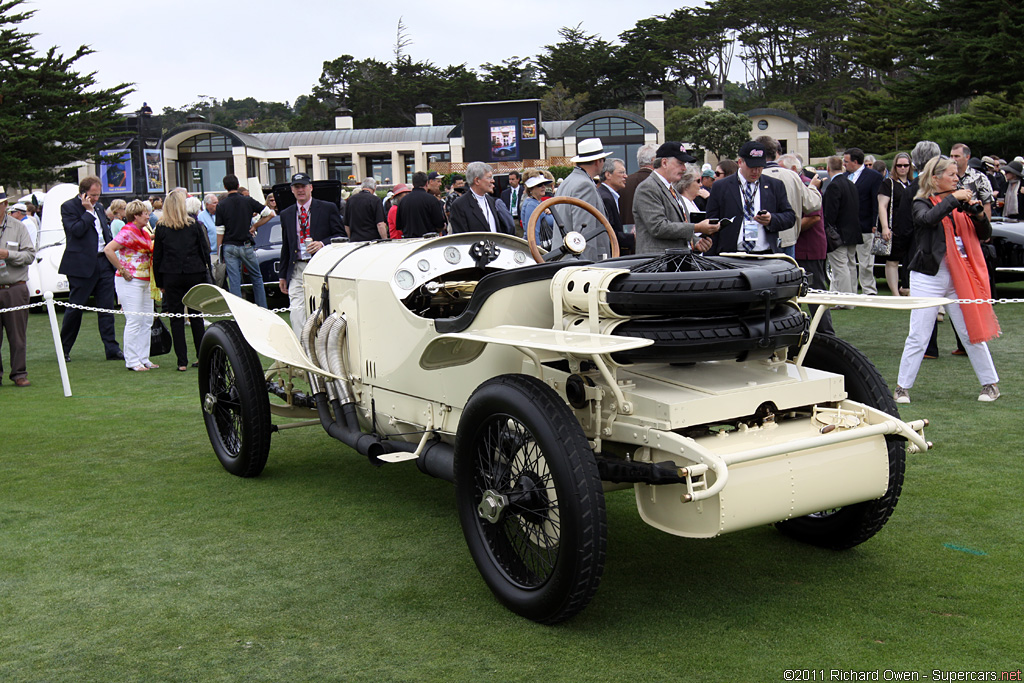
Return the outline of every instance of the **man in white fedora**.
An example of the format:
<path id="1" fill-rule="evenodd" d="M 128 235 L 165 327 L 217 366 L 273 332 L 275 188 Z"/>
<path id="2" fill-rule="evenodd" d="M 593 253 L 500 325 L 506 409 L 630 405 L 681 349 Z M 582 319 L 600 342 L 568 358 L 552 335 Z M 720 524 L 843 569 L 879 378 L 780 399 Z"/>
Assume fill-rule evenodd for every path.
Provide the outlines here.
<path id="1" fill-rule="evenodd" d="M 577 146 L 577 155 L 570 160 L 575 164 L 575 168 L 563 181 L 554 196 L 569 196 L 586 202 L 605 215 L 604 204 L 598 193 L 593 177 L 600 173 L 604 158 L 610 156 L 612 152 L 604 150 L 600 138 L 583 139 Z M 582 257 L 587 260 L 595 261 L 612 257 L 609 239 L 599 220 L 584 209 L 563 204 L 551 207 L 557 221 L 566 232 L 575 231 L 588 234 L 594 229 L 601 229 L 601 234 L 588 240 Z M 562 239 L 556 226 L 553 237 L 553 246 L 559 246 Z"/>

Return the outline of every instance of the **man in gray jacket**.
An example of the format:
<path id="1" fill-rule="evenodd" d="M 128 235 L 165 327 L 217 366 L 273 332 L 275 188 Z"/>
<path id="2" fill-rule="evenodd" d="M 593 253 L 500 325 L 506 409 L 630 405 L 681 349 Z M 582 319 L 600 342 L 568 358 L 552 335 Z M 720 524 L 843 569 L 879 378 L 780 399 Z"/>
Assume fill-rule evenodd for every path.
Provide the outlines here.
<path id="1" fill-rule="evenodd" d="M 662 254 L 668 248 L 689 250 L 695 233 L 703 235 L 697 249 L 702 251 L 711 246 L 710 235 L 718 230 L 718 224 L 705 219 L 694 225 L 679 193 L 673 186 L 688 172 L 687 164 L 695 161 L 680 142 L 666 142 L 658 148 L 654 162 L 654 172 L 638 186 L 633 201 L 633 210 L 636 228 L 636 254 Z M 697 180 L 695 170 L 690 170 L 692 183 Z"/>
<path id="2" fill-rule="evenodd" d="M 35 256 L 35 250 L 29 231 L 22 221 L 7 215 L 8 200 L 4 188 L 0 185 L 0 309 L 8 309 L 29 304 L 30 297 L 27 285 L 28 269 Z M 11 367 L 9 377 L 17 387 L 27 387 L 31 385 L 27 377 L 26 361 L 28 309 L 0 313 L 0 343 L 6 333 Z M 3 379 L 3 365 L 0 359 L 0 385 Z"/>
<path id="3" fill-rule="evenodd" d="M 571 160 L 576 166 L 570 175 L 565 178 L 556 192 L 554 196 L 568 196 L 585 201 L 607 218 L 604 208 L 604 204 L 599 195 L 593 178 L 600 172 L 605 157 L 610 156 L 613 152 L 605 152 L 600 139 L 592 138 L 581 141 L 577 148 L 578 153 Z M 610 241 L 605 230 L 599 220 L 585 209 L 564 204 L 552 206 L 552 212 L 564 235 L 573 230 L 582 233 L 589 238 L 582 256 L 586 260 L 597 261 L 611 256 Z M 556 228 L 553 246 L 561 246 L 561 239 Z"/>

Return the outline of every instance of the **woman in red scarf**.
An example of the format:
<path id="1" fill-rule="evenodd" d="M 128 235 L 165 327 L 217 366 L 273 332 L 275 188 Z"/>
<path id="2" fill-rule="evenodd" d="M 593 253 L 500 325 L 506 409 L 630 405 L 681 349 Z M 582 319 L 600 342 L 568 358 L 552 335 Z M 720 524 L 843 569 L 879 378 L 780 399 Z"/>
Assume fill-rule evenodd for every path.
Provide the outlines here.
<path id="1" fill-rule="evenodd" d="M 150 292 L 153 242 L 148 223 L 150 214 L 142 202 L 135 200 L 128 204 L 125 210 L 126 223 L 105 247 L 104 252 L 111 264 L 116 268 L 115 289 L 123 311 L 149 315 L 127 315 L 124 330 L 123 350 L 127 369 L 134 371 L 145 371 L 159 367 L 149 360 L 152 318 L 154 307 Z"/>
<path id="2" fill-rule="evenodd" d="M 912 205 L 916 250 L 910 262 L 910 296 L 929 296 L 962 299 L 989 299 L 991 295 L 987 270 L 979 240 L 991 237 L 991 225 L 983 212 L 965 212 L 961 207 L 967 204 L 978 206 L 970 190 L 957 188 L 959 178 L 956 164 L 946 157 L 935 157 L 926 164 L 919 178 L 919 190 Z M 1001 334 L 991 303 L 981 304 L 947 305 L 947 312 L 960 338 L 966 341 L 965 349 L 982 387 L 978 401 L 995 401 L 999 396 L 998 377 L 986 342 Z M 910 328 L 903 353 L 894 398 L 897 403 L 910 403 L 908 391 L 914 384 L 930 335 L 937 311 L 936 307 L 911 310 Z"/>

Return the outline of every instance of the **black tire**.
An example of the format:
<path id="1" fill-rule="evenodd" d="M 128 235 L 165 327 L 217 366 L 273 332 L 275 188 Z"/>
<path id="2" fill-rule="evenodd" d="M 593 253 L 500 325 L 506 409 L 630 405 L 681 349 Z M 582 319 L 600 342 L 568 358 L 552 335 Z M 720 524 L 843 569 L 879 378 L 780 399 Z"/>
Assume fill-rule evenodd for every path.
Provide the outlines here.
<path id="1" fill-rule="evenodd" d="M 681 363 L 715 360 L 756 360 L 769 358 L 777 349 L 798 345 L 802 342 L 809 326 L 809 319 L 799 308 L 790 304 L 782 304 L 771 311 L 767 340 L 765 336 L 765 312 L 759 311 L 739 316 L 632 320 L 619 325 L 612 331 L 612 335 L 655 340 L 654 345 L 613 354 L 613 359 L 620 363 L 642 363 L 646 362 Z"/>
<path id="2" fill-rule="evenodd" d="M 228 472 L 241 477 L 256 477 L 263 471 L 269 454 L 271 435 L 271 420 L 267 387 L 258 355 L 245 340 L 235 321 L 221 321 L 210 326 L 204 334 L 199 353 L 199 390 L 205 424 L 215 453 L 223 466 Z"/>
<path id="3" fill-rule="evenodd" d="M 469 550 L 481 574 L 496 597 L 510 610 L 536 622 L 551 624 L 566 620 L 585 608 L 597 590 L 604 567 L 607 531 L 603 490 L 594 456 L 576 417 L 562 399 L 538 378 L 522 375 L 503 375 L 484 382 L 471 396 L 461 418 L 455 444 L 455 486 L 459 516 Z M 491 490 L 510 498 L 493 522 L 481 517 L 482 502 Z"/>
<path id="4" fill-rule="evenodd" d="M 889 478 L 887 492 L 880 498 L 777 523 L 777 528 L 787 536 L 817 546 L 838 550 L 851 548 L 871 538 L 885 525 L 896 507 L 902 488 L 905 470 L 905 440 L 892 436 L 886 436 L 889 465 Z M 843 375 L 849 398 L 897 417 L 898 410 L 886 383 L 874 365 L 851 343 L 830 335 L 816 335 L 804 361 L 805 366 Z"/>
<path id="5" fill-rule="evenodd" d="M 610 308 L 619 315 L 693 315 L 707 313 L 718 315 L 739 314 L 781 302 L 803 294 L 806 290 L 804 270 L 787 259 L 748 259 L 724 257 L 709 257 L 671 254 L 664 257 L 610 261 L 596 265 L 630 268 L 631 272 L 617 277 L 610 283 L 606 298 Z M 698 270 L 686 270 L 691 267 L 702 268 Z"/>

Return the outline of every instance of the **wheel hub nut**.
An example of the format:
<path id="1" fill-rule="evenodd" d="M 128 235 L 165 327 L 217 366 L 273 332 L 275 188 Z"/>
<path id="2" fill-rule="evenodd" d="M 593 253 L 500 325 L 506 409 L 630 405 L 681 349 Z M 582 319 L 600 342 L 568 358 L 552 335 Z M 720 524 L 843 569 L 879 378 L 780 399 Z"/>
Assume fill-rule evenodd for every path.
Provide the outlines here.
<path id="1" fill-rule="evenodd" d="M 212 415 L 217 402 L 215 395 L 209 392 L 205 397 L 203 401 L 203 410 L 208 414 Z"/>
<path id="2" fill-rule="evenodd" d="M 497 523 L 501 516 L 503 509 L 508 505 L 508 500 L 506 496 L 493 490 L 488 490 L 484 492 L 483 497 L 478 507 L 478 513 L 481 518 L 491 523 Z"/>

